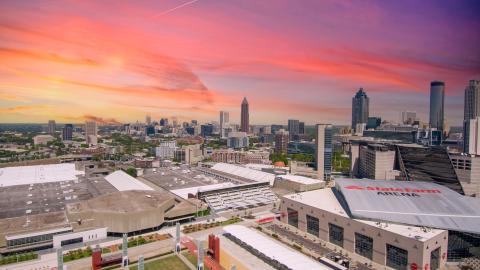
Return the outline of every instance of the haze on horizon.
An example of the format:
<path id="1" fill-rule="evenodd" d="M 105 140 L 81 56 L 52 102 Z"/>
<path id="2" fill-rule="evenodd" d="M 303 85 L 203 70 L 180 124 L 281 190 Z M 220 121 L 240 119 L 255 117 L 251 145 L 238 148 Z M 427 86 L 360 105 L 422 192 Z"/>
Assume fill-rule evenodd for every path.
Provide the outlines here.
<path id="1" fill-rule="evenodd" d="M 351 97 L 362 86 L 370 97 L 370 115 L 396 121 L 403 110 L 415 110 L 423 121 L 428 121 L 429 85 L 433 79 L 446 82 L 446 119 L 451 126 L 460 125 L 463 118 L 463 90 L 470 79 L 480 79 L 480 1 L 332 1 L 226 1 L 203 0 L 131 1 L 67 1 L 60 4 L 55 1 L 25 1 L 5 0 L 0 3 L 0 123 L 45 122 L 50 118 L 60 122 L 78 122 L 97 117 L 114 122 L 142 121 L 147 113 L 154 119 L 176 116 L 179 120 L 196 119 L 202 121 L 217 120 L 219 110 L 230 110 L 232 122 L 239 122 L 240 101 L 246 96 L 250 104 L 251 124 L 270 123 L 286 123 L 288 118 L 300 119 L 309 124 L 321 122 L 349 124 L 351 116 Z"/>

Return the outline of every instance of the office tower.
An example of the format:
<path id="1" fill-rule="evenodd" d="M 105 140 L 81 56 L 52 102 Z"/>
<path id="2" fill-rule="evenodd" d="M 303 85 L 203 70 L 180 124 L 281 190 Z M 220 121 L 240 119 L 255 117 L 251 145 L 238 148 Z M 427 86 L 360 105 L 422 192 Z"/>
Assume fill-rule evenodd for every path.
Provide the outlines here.
<path id="1" fill-rule="evenodd" d="M 248 133 L 249 133 L 249 104 L 245 96 L 244 98 L 241 105 L 241 120 L 240 131 L 242 131 Z"/>
<path id="2" fill-rule="evenodd" d="M 408 125 L 413 125 L 416 120 L 416 112 L 408 111 L 403 111 L 401 114 L 402 122 L 403 124 Z"/>
<path id="3" fill-rule="evenodd" d="M 360 88 L 352 99 L 352 129 L 356 128 L 358 123 L 367 123 L 369 115 L 369 99 L 366 93 L 363 89 L 364 88 Z"/>
<path id="4" fill-rule="evenodd" d="M 213 128 L 214 128 L 212 124 L 204 124 L 206 125 L 201 125 L 200 128 L 201 128 L 201 132 L 200 133 L 202 137 L 208 137 L 212 136 L 213 132 Z"/>
<path id="5" fill-rule="evenodd" d="M 56 128 L 56 124 L 55 120 L 49 120 L 48 122 L 48 126 L 47 131 L 49 134 L 54 135 L 55 133 Z"/>
<path id="6" fill-rule="evenodd" d="M 305 123 L 303 122 L 299 122 L 299 134 L 305 134 Z"/>
<path id="7" fill-rule="evenodd" d="M 194 126 L 198 125 L 198 121 L 196 120 L 191 120 L 192 127 L 193 126 Z"/>
<path id="8" fill-rule="evenodd" d="M 319 179 L 329 180 L 331 175 L 332 165 L 332 159 L 333 151 L 332 140 L 333 130 L 332 125 L 328 124 L 316 124 L 316 141 L 315 162 L 317 173 Z"/>
<path id="9" fill-rule="evenodd" d="M 173 127 L 177 127 L 178 125 L 178 119 L 175 115 L 173 118 L 172 116 L 172 123 Z"/>
<path id="10" fill-rule="evenodd" d="M 97 125 L 95 121 L 86 121 L 85 126 L 85 137 L 87 144 L 92 145 L 96 145 L 97 143 Z"/>
<path id="11" fill-rule="evenodd" d="M 438 81 L 432 81 L 430 91 L 430 106 L 429 123 L 431 128 L 435 128 L 438 130 L 444 130 L 444 104 L 445 86 L 444 82 Z"/>
<path id="12" fill-rule="evenodd" d="M 227 147 L 232 148 L 248 148 L 249 146 L 249 139 L 246 132 L 230 132 L 228 135 L 227 143 Z"/>
<path id="13" fill-rule="evenodd" d="M 288 122 L 288 131 L 290 136 L 290 140 L 294 140 L 294 137 L 298 135 L 299 133 L 299 120 L 289 119 Z"/>
<path id="14" fill-rule="evenodd" d="M 473 119 L 469 119 L 464 121 L 464 152 L 471 155 L 480 155 L 480 116 Z"/>
<path id="15" fill-rule="evenodd" d="M 366 145 L 362 145 L 358 150 L 359 152 L 359 168 L 358 178 L 367 178 L 377 180 L 395 180 L 395 176 L 399 175 L 400 172 L 394 170 L 395 158 L 395 151 L 389 149 L 387 146 L 379 144 L 370 144 Z"/>
<path id="16" fill-rule="evenodd" d="M 164 117 L 163 119 L 162 117 L 159 122 L 159 125 L 163 127 L 164 126 L 166 126 L 165 121 Z"/>
<path id="17" fill-rule="evenodd" d="M 158 147 L 155 148 L 156 153 L 156 157 L 157 157 L 161 160 L 168 159 L 172 159 L 174 158 L 174 154 L 177 147 L 175 139 L 170 141 L 162 141 L 160 142 Z"/>
<path id="18" fill-rule="evenodd" d="M 474 131 L 474 124 L 469 120 L 475 119 L 480 116 L 480 81 L 476 80 L 470 80 L 468 85 L 465 90 L 464 107 L 464 122 L 463 126 L 464 146 L 464 153 L 476 152 L 469 148 L 473 146 L 475 143 L 469 141 Z"/>
<path id="19" fill-rule="evenodd" d="M 287 154 L 288 145 L 289 139 L 289 132 L 284 130 L 285 129 L 279 129 L 275 134 L 275 153 L 278 154 Z"/>
<path id="20" fill-rule="evenodd" d="M 468 85 L 465 90 L 464 115 L 464 120 L 473 119 L 480 116 L 480 81 L 478 80 L 470 80 Z"/>
<path id="21" fill-rule="evenodd" d="M 229 112 L 224 111 L 220 111 L 220 137 L 223 138 L 227 137 L 227 133 L 225 132 L 227 127 L 228 127 L 229 119 Z"/>
<path id="22" fill-rule="evenodd" d="M 148 136 L 155 136 L 155 127 L 153 125 L 149 125 L 145 127 L 145 134 Z"/>
<path id="23" fill-rule="evenodd" d="M 150 115 L 146 115 L 146 124 L 149 125 L 151 124 L 151 116 Z"/>
<path id="24" fill-rule="evenodd" d="M 381 125 L 381 118 L 379 117 L 368 117 L 368 119 L 366 127 L 368 129 L 375 129 Z"/>
<path id="25" fill-rule="evenodd" d="M 65 125 L 62 131 L 62 140 L 65 141 L 72 141 L 73 137 L 73 125 L 71 124 L 65 124 Z"/>

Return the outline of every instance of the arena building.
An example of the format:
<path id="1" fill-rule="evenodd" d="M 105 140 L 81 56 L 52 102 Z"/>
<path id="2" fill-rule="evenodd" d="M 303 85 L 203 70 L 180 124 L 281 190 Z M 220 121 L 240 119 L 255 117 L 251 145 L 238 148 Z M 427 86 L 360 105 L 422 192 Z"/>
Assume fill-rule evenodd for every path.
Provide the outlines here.
<path id="1" fill-rule="evenodd" d="M 281 221 L 313 240 L 319 239 L 331 243 L 348 252 L 357 254 L 364 257 L 366 262 L 370 261 L 396 269 L 418 268 L 437 269 L 443 266 L 447 261 L 456 261 L 474 255 L 479 246 L 480 210 L 478 203 L 447 188 L 433 183 L 397 181 L 338 179 L 334 188 L 316 190 L 284 196 L 281 201 Z"/>

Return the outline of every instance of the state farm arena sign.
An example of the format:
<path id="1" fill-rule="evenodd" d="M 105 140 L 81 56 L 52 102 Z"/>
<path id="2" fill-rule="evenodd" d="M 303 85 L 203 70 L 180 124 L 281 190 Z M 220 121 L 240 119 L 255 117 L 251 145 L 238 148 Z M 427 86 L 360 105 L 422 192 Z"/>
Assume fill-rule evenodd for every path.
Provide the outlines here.
<path id="1" fill-rule="evenodd" d="M 466 197 L 444 186 L 429 182 L 384 180 L 352 179 L 336 179 L 334 191 L 345 203 L 349 212 L 353 218 L 391 222 L 444 229 L 463 231 L 475 233 L 480 233 L 480 200 L 476 198 Z"/>
<path id="2" fill-rule="evenodd" d="M 342 188 L 347 190 L 370 191 L 374 191 L 377 195 L 388 196 L 399 196 L 420 197 L 421 193 L 434 194 L 441 193 L 440 189 L 423 189 L 404 187 L 406 188 L 396 187 L 390 187 L 368 186 L 365 187 L 357 185 L 349 185 Z"/>

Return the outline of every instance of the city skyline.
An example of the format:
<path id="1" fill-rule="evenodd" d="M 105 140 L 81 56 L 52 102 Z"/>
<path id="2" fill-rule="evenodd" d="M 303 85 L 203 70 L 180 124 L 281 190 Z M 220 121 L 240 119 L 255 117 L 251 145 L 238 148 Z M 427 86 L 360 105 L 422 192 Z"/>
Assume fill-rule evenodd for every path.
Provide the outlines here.
<path id="1" fill-rule="evenodd" d="M 351 120 L 351 96 L 362 86 L 370 97 L 370 115 L 397 122 L 401 111 L 415 111 L 422 122 L 428 122 L 430 81 L 445 81 L 445 119 L 450 126 L 462 126 L 464 90 L 470 80 L 480 78 L 480 54 L 476 48 L 480 38 L 472 33 L 480 27 L 478 2 L 413 2 L 391 3 L 323 2 L 305 1 L 300 7 L 289 1 L 255 3 L 251 1 L 228 3 L 200 0 L 184 6 L 185 1 L 172 0 L 159 3 L 143 1 L 137 3 L 73 2 L 60 6 L 44 1 L 21 3 L 14 1 L 3 1 L 0 6 L 3 11 L 0 20 L 0 103 L 1 123 L 45 123 L 52 118 L 61 123 L 79 123 L 89 120 L 107 123 L 133 122 L 142 119 L 148 114 L 154 119 L 176 116 L 181 120 L 197 119 L 203 122 L 217 119 L 219 110 L 229 111 L 231 119 L 240 119 L 239 101 L 246 96 L 251 106 L 250 124 L 286 123 L 288 119 L 301 119 L 309 125 L 322 122 L 348 125 Z"/>

